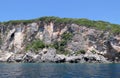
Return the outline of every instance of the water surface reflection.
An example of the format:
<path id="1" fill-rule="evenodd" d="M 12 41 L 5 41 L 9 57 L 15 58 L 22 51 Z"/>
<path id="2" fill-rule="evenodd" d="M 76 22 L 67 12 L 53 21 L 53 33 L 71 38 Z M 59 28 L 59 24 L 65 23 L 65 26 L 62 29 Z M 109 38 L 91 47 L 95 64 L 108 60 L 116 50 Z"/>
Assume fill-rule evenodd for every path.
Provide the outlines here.
<path id="1" fill-rule="evenodd" d="M 119 78 L 120 76 L 120 64 L 62 64 L 46 63 L 37 64 L 33 63 L 27 63 L 29 64 L 22 63 L 24 64 L 0 64 L 0 78 Z"/>

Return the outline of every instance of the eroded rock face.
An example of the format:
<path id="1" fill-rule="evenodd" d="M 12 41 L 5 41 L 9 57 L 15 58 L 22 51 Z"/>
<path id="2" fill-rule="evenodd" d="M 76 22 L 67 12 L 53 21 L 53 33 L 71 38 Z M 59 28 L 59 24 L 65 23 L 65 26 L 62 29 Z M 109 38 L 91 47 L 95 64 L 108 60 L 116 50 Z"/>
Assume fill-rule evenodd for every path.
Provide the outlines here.
<path id="1" fill-rule="evenodd" d="M 56 31 L 56 29 L 54 27 L 54 23 L 50 22 L 49 24 L 45 24 L 33 23 L 25 25 L 24 24 L 20 24 L 12 27 L 12 28 L 4 30 L 7 33 L 5 37 L 3 33 L 2 37 L 3 35 L 5 39 L 3 39 L 3 43 L 4 43 L 1 48 L 2 50 L 6 50 L 11 51 L 17 53 L 23 51 L 26 45 L 32 41 L 36 39 L 38 39 L 42 40 L 45 44 L 50 44 L 54 42 L 52 41 L 55 41 L 59 38 L 60 38 L 60 37 L 63 33 L 67 31 L 67 26 L 64 27 L 59 31 L 60 30 Z M 11 25 L 9 26 L 10 25 L 6 26 L 9 28 Z M 58 36 L 59 34 L 59 37 Z"/>
<path id="2" fill-rule="evenodd" d="M 12 52 L 6 52 L 8 51 L 4 52 L 0 51 L 0 62 L 7 62 L 8 60 L 13 54 Z"/>
<path id="3" fill-rule="evenodd" d="M 23 48 L 22 45 L 23 47 L 23 42 L 25 34 L 24 34 L 21 32 L 16 32 L 14 37 L 14 41 L 12 42 L 14 42 L 13 46 L 14 44 L 15 53 L 20 51 L 24 49 Z"/>
<path id="4" fill-rule="evenodd" d="M 41 56 L 41 61 L 46 62 L 54 62 L 56 57 L 56 49 L 51 48 L 47 49 L 42 49 L 44 50 L 39 53 Z"/>
<path id="5" fill-rule="evenodd" d="M 110 32 L 105 31 L 101 31 L 93 28 L 89 28 L 84 26 L 80 26 L 76 24 L 60 25 L 56 25 L 56 24 L 52 22 L 45 24 L 38 22 L 32 22 L 34 23 L 24 24 L 26 25 L 22 24 L 14 25 L 15 26 L 9 25 L 5 27 L 8 27 L 4 29 L 4 32 L 1 32 L 1 37 L 3 41 L 2 42 L 1 47 L 0 49 L 4 51 L 8 51 L 5 56 L 6 56 L 5 60 L 4 60 L 5 62 L 8 58 L 7 59 L 8 52 L 12 52 L 15 53 L 15 55 L 12 55 L 12 57 L 13 61 L 32 62 L 36 61 L 41 62 L 61 62 L 66 61 L 71 62 L 76 60 L 76 62 L 86 62 L 86 60 L 89 60 L 89 62 L 96 61 L 102 62 L 106 61 L 107 63 L 106 59 L 112 61 L 120 61 L 120 36 L 119 34 L 115 35 L 108 33 Z M 31 43 L 34 40 L 39 39 L 43 41 L 46 45 L 48 45 L 52 44 L 57 41 L 64 41 L 62 38 L 62 36 L 65 32 L 73 34 L 72 38 L 64 45 L 64 49 L 70 51 L 71 55 L 70 57 L 67 57 L 64 55 L 55 54 L 57 49 L 50 48 L 42 49 L 42 51 L 37 54 L 36 54 L 33 52 L 26 54 L 25 48 L 27 44 Z M 78 54 L 81 56 L 73 56 L 75 54 L 79 51 L 80 51 L 83 50 L 87 53 L 92 53 L 94 54 Z M 1 60 L 3 60 L 3 56 L 1 56 Z M 95 52 L 95 55 L 94 53 L 92 52 Z M 18 52 L 18 55 L 16 55 L 17 54 Z M 73 52 L 73 55 L 72 54 Z"/>
<path id="6" fill-rule="evenodd" d="M 69 43 L 67 44 L 69 49 L 73 51 L 74 52 L 81 50 L 85 50 L 86 48 L 86 44 L 85 46 L 86 42 L 84 38 L 81 34 L 75 34 L 72 39 L 71 43 Z"/>

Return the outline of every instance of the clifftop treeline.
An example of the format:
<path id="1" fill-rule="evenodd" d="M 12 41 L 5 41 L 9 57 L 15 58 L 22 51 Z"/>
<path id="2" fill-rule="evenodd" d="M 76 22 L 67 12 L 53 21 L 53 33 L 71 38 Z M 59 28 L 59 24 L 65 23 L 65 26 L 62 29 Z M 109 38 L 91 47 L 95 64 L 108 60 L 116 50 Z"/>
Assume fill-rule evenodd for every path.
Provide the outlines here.
<path id="1" fill-rule="evenodd" d="M 43 17 L 35 19 L 27 20 L 17 20 L 5 22 L 1 22 L 0 25 L 0 61 L 3 62 L 68 62 L 91 63 L 111 63 L 115 62 L 119 63 L 120 61 L 120 25 L 116 24 L 112 24 L 108 22 L 100 21 L 96 21 L 87 19 L 67 18 L 62 18 L 56 17 L 50 16 L 52 17 Z"/>
<path id="2" fill-rule="evenodd" d="M 99 30 L 103 30 L 108 31 L 112 33 L 116 34 L 120 33 L 120 25 L 118 24 L 113 24 L 108 22 L 102 21 L 97 21 L 91 20 L 84 18 L 79 18 L 81 19 L 77 18 L 63 18 L 52 16 L 44 16 L 46 17 L 35 18 L 37 19 L 25 20 L 13 20 L 5 22 L 0 22 L 0 24 L 5 25 L 9 25 L 9 24 L 13 25 L 22 24 L 20 23 L 26 24 L 33 23 L 31 22 L 36 22 L 40 21 L 44 23 L 48 23 L 49 25 L 50 22 L 54 22 L 56 24 L 62 24 L 67 25 L 65 24 L 70 24 L 74 23 L 79 25 L 82 26 L 91 27 Z"/>

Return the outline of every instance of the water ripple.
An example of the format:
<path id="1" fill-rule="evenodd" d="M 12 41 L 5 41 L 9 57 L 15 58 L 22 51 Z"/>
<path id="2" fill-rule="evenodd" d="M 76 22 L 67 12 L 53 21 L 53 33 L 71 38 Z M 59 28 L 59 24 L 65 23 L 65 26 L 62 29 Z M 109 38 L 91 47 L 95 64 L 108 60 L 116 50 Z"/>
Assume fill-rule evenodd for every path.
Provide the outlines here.
<path id="1" fill-rule="evenodd" d="M 120 64 L 60 64 L 48 63 L 34 64 L 36 63 L 31 64 L 33 63 L 14 64 L 5 64 L 1 63 L 0 66 L 0 78 L 119 78 L 120 76 Z"/>

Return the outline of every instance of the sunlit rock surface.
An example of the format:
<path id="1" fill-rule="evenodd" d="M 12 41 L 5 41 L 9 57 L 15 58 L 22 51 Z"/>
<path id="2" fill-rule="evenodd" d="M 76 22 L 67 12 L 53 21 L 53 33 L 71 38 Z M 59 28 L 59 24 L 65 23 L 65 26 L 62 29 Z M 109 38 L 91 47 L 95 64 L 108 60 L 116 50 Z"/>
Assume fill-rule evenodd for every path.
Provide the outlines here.
<path id="1" fill-rule="evenodd" d="M 73 24 L 75 23 L 69 24 L 57 24 L 51 21 L 52 22 L 46 23 L 42 23 L 39 21 L 37 22 L 35 22 L 26 24 L 6 25 L 0 25 L 1 27 L 1 33 L 0 31 L 1 37 L 1 42 L 2 42 L 0 46 L 1 51 L 0 54 L 0 61 L 2 62 L 6 61 L 13 62 L 82 62 L 80 63 L 89 62 L 99 62 L 103 63 L 114 62 L 120 62 L 120 34 L 115 35 L 110 33 L 109 31 L 104 31 L 93 28 L 88 27 L 81 25 Z M 63 47 L 65 50 L 63 51 L 69 51 L 69 52 L 66 56 L 65 52 L 62 52 L 62 54 L 58 54 L 59 50 L 54 47 L 48 47 L 51 45 L 55 43 L 56 42 L 61 42 L 64 40 L 62 38 L 64 33 L 68 33 L 72 34 L 72 36 L 68 42 L 63 45 L 58 45 Z M 38 39 L 39 39 L 44 42 L 45 46 L 45 48 L 43 48 L 36 52 L 33 50 L 26 51 L 25 49 L 27 45 L 28 45 L 33 41 L 37 40 Z M 85 53 L 79 53 L 79 52 L 83 51 L 84 49 Z"/>

